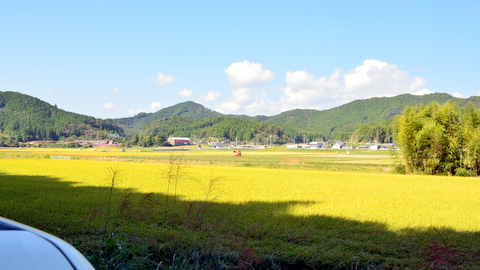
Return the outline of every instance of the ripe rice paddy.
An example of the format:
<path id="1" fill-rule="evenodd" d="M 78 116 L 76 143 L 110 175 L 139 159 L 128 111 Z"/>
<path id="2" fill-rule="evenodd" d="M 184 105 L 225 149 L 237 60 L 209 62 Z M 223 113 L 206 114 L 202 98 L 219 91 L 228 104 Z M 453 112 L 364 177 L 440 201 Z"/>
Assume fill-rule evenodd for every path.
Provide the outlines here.
<path id="1" fill-rule="evenodd" d="M 398 175 L 375 169 L 371 172 L 320 170 L 313 163 L 335 164 L 349 163 L 358 166 L 370 165 L 386 169 L 393 163 L 388 155 L 360 154 L 356 156 L 341 156 L 334 152 L 317 154 L 303 151 L 246 151 L 242 157 L 231 157 L 231 151 L 193 151 L 186 153 L 174 152 L 175 157 L 182 157 L 181 171 L 182 177 L 175 185 L 167 181 L 163 174 L 173 153 L 165 151 L 83 151 L 41 149 L 29 150 L 2 151 L 4 158 L 0 160 L 0 180 L 15 176 L 21 177 L 15 181 L 29 181 L 28 179 L 53 179 L 66 185 L 51 194 L 61 202 L 75 204 L 75 199 L 84 203 L 83 207 L 71 206 L 62 215 L 79 215 L 71 223 L 84 219 L 92 220 L 92 227 L 98 226 L 93 215 L 111 184 L 107 178 L 109 168 L 118 170 L 120 176 L 115 184 L 116 193 L 156 194 L 175 197 L 181 207 L 177 206 L 177 215 L 184 215 L 191 223 L 192 209 L 196 209 L 195 222 L 206 228 L 206 222 L 213 222 L 207 230 L 218 230 L 215 234 L 229 240 L 232 225 L 248 237 L 244 245 L 258 248 L 259 253 L 272 254 L 279 251 L 274 247 L 282 246 L 303 262 L 314 260 L 310 265 L 338 265 L 343 260 L 352 263 L 353 257 L 364 249 L 375 250 L 372 254 L 394 252 L 395 248 L 389 241 L 407 234 L 431 231 L 428 235 L 414 236 L 399 244 L 398 250 L 403 250 L 419 239 L 437 239 L 431 232 L 433 228 L 452 238 L 460 238 L 459 243 L 479 242 L 480 216 L 480 179 L 473 178 L 409 175 Z M 34 215 L 28 214 L 29 218 L 35 217 L 41 211 L 52 213 L 56 212 L 55 198 L 45 199 L 46 203 L 34 195 L 38 189 L 17 191 L 17 198 L 11 194 L 2 194 L 2 198 L 9 198 L 15 202 L 0 201 L 0 214 L 26 223 L 29 219 L 21 216 L 36 207 Z M 392 267 L 420 260 L 417 253 L 412 259 L 401 258 L 404 251 L 383 259 L 367 254 L 359 260 L 366 265 L 381 265 L 386 269 L 392 262 Z M 286 230 L 303 240 L 297 244 L 284 242 Z M 71 197 L 72 188 L 103 189 Z M 118 229 L 130 232 L 137 231 L 150 236 L 151 232 L 133 228 L 129 225 L 119 225 Z M 4 193 L 15 191 L 15 182 L 3 180 Z M 209 232 L 196 230 L 184 232 L 194 239 Z M 345 248 L 350 250 L 329 254 L 341 246 L 344 241 L 352 241 L 357 244 L 346 244 Z M 384 242 L 385 246 L 363 246 L 362 241 L 374 241 Z M 54 160 L 46 158 L 52 155 L 76 157 L 71 160 Z M 479 244 L 472 244 L 472 254 L 480 254 Z M 207 202 L 216 206 L 208 211 L 203 209 L 204 203 L 199 202 Z M 324 250 L 324 254 L 315 260 L 318 250 Z M 331 239 L 318 238 L 318 234 L 329 235 Z M 226 218 L 231 225 L 217 223 Z M 173 221 L 159 226 L 170 228 Z M 303 162 L 287 164 L 286 159 Z M 271 166 L 244 166 L 257 163 Z M 162 213 L 157 213 L 156 219 L 162 219 Z M 60 226 L 53 224 L 42 229 L 51 230 L 50 226 Z M 376 235 L 380 231 L 389 237 Z M 121 202 L 121 196 L 117 194 L 116 200 Z M 362 229 L 353 224 L 364 224 Z M 332 227 L 324 225 L 333 221 Z M 214 178 L 214 185 L 208 188 Z M 45 180 L 45 186 L 52 182 Z M 279 165 L 278 169 L 271 164 Z"/>
<path id="2" fill-rule="evenodd" d="M 177 195 L 188 201 L 203 200 L 203 196 L 200 182 L 206 184 L 211 176 L 221 179 L 218 183 L 222 190 L 218 199 L 222 202 L 242 204 L 252 201 L 265 202 L 292 202 L 288 210 L 289 214 L 302 216 L 315 215 L 324 215 L 362 221 L 384 222 L 392 230 L 407 228 L 434 227 L 445 227 L 462 231 L 477 231 L 480 227 L 480 181 L 475 178 L 383 174 L 297 170 L 233 167 L 221 167 L 186 165 L 187 178 L 178 184 Z M 117 166 L 122 175 L 117 187 L 144 193 L 154 192 L 165 193 L 167 185 L 158 174 L 165 165 L 144 163 L 114 163 L 106 161 L 31 159 L 3 159 L 0 163 L 3 173 L 17 175 L 38 175 L 55 177 L 67 182 L 74 182 L 73 186 L 93 186 L 108 187 L 108 182 L 104 180 L 106 167 Z"/>

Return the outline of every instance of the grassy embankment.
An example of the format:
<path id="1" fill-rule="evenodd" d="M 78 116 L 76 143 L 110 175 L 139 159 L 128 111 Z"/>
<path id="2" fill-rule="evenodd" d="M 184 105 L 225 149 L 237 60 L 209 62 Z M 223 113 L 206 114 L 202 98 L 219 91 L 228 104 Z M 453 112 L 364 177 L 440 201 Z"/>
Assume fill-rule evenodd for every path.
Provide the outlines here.
<path id="1" fill-rule="evenodd" d="M 103 152 L 87 150 L 79 151 L 22 149 L 1 152 L 0 167 L 0 215 L 37 227 L 68 240 L 87 255 L 95 266 L 102 270 L 112 266 L 128 268 L 224 268 L 232 266 L 247 269 L 251 267 L 276 268 L 350 268 L 359 267 L 396 268 L 427 268 L 436 262 L 448 268 L 458 264 L 468 267 L 479 266 L 475 260 L 480 256 L 480 236 L 478 232 L 480 217 L 480 181 L 476 178 L 392 175 L 388 173 L 361 173 L 359 168 L 365 167 L 367 171 L 385 171 L 391 162 L 387 154 L 369 153 L 357 156 L 341 156 L 336 153 L 297 151 L 248 151 L 240 158 L 231 157 L 231 151 L 192 151 L 181 156 L 184 161 L 177 163 L 171 157 L 169 152 L 115 151 Z M 51 155 L 77 156 L 75 160 L 56 160 L 46 159 Z M 319 169 L 322 163 L 332 170 L 337 170 L 337 164 L 351 170 L 334 172 Z M 112 180 L 111 171 L 119 172 Z"/>

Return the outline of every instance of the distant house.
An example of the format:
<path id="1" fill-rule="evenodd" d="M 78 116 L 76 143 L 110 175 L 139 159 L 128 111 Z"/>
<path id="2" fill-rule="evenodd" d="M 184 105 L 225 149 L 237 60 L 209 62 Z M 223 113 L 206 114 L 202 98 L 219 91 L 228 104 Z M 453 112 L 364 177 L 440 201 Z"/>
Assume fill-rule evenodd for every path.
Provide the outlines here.
<path id="1" fill-rule="evenodd" d="M 32 141 L 28 142 L 28 144 L 35 145 L 49 145 L 56 144 L 56 142 L 54 141 Z"/>
<path id="2" fill-rule="evenodd" d="M 181 145 L 190 145 L 190 139 L 185 137 L 169 137 L 167 140 L 167 142 L 174 146 Z"/>
<path id="3" fill-rule="evenodd" d="M 321 148 L 323 144 L 323 142 L 316 142 L 314 141 L 309 143 L 309 147 L 310 149 L 314 149 Z"/>
<path id="4" fill-rule="evenodd" d="M 307 143 L 300 143 L 298 144 L 299 148 L 309 149 L 307 148 L 309 148 L 309 144 Z"/>
<path id="5" fill-rule="evenodd" d="M 117 143 L 112 140 L 75 140 L 72 142 L 80 144 L 82 146 L 86 146 L 90 145 L 94 147 L 116 147 L 120 144 Z"/>
<path id="6" fill-rule="evenodd" d="M 221 142 L 212 142 L 214 143 L 210 143 L 210 147 L 212 148 L 219 149 L 225 149 L 229 148 L 229 145 L 225 144 Z"/>
<path id="7" fill-rule="evenodd" d="M 260 147 L 253 145 L 240 145 L 235 148 L 239 149 L 259 149 Z"/>
<path id="8" fill-rule="evenodd" d="M 293 149 L 302 148 L 300 147 L 296 144 L 287 144 L 286 148 L 289 149 Z"/>
<path id="9" fill-rule="evenodd" d="M 332 149 L 342 149 L 345 145 L 345 143 L 341 141 L 334 141 L 336 142 L 332 145 Z"/>
<path id="10" fill-rule="evenodd" d="M 376 144 L 371 144 L 369 147 L 370 150 L 376 150 L 380 149 L 380 145 Z"/>

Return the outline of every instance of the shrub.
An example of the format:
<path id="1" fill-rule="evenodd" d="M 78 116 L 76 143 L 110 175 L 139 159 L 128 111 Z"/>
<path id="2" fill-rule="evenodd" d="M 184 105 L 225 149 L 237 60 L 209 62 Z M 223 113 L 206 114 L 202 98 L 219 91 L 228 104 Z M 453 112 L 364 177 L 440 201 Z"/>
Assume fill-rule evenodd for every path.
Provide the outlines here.
<path id="1" fill-rule="evenodd" d="M 463 168 L 457 168 L 455 171 L 455 176 L 468 177 L 474 177 L 478 175 L 473 171 Z"/>

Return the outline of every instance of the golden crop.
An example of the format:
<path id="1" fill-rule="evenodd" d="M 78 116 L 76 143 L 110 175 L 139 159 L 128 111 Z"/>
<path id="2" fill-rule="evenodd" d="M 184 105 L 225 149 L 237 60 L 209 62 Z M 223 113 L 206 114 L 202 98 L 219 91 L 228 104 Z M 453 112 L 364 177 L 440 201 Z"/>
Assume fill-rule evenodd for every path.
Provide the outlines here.
<path id="1" fill-rule="evenodd" d="M 220 203 L 224 202 L 240 204 L 251 202 L 285 202 L 289 204 L 288 214 L 300 216 L 317 215 L 346 218 L 348 219 L 383 223 L 391 230 L 400 230 L 406 228 L 422 228 L 426 227 L 449 228 L 459 231 L 478 231 L 480 227 L 480 181 L 476 178 L 361 173 L 347 172 L 331 172 L 311 170 L 277 169 L 213 166 L 181 165 L 183 178 L 179 179 L 176 194 L 184 200 L 199 200 L 212 199 L 213 196 L 208 197 L 205 191 L 210 179 L 219 179 L 215 184 L 215 200 Z M 167 190 L 167 183 L 162 173 L 168 165 L 161 163 L 140 163 L 88 160 L 13 159 L 0 159 L 0 172 L 12 175 L 46 176 L 56 178 L 60 181 L 69 182 L 74 186 L 94 186 L 109 187 L 106 174 L 109 167 L 117 168 L 120 173 L 116 188 L 123 189 L 133 189 L 139 192 L 173 193 L 171 189 Z"/>

